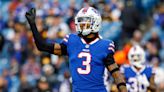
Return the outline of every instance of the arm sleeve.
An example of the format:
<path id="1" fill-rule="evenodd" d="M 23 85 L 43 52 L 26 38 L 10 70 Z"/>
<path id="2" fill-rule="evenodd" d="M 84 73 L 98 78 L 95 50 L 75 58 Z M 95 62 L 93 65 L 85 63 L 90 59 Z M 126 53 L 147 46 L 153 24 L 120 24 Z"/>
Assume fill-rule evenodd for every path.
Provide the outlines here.
<path id="1" fill-rule="evenodd" d="M 66 35 L 63 39 L 61 43 L 60 43 L 62 54 L 63 55 L 67 55 L 68 53 L 67 49 L 69 38 L 70 35 Z"/>
<path id="2" fill-rule="evenodd" d="M 123 64 L 120 68 L 120 72 L 123 74 L 124 74 L 124 70 L 125 72 Z"/>
<path id="3" fill-rule="evenodd" d="M 115 46 L 113 41 L 111 41 L 108 45 L 108 52 L 106 53 L 108 53 L 105 59 L 104 60 L 104 64 L 107 66 L 115 63 L 114 57 L 113 57 L 115 50 Z"/>
<path id="4" fill-rule="evenodd" d="M 64 43 L 60 43 L 62 54 L 63 55 L 67 55 L 67 47 Z"/>
<path id="5" fill-rule="evenodd" d="M 108 66 L 114 64 L 115 62 L 112 54 L 108 54 L 106 58 L 104 59 L 104 63 L 107 68 Z"/>
<path id="6" fill-rule="evenodd" d="M 30 23 L 30 25 L 33 35 L 35 41 L 36 47 L 37 45 L 38 50 L 48 52 L 52 54 L 54 54 L 54 46 L 55 44 L 46 43 L 45 39 L 44 41 L 43 39 L 38 31 L 35 23 Z"/>

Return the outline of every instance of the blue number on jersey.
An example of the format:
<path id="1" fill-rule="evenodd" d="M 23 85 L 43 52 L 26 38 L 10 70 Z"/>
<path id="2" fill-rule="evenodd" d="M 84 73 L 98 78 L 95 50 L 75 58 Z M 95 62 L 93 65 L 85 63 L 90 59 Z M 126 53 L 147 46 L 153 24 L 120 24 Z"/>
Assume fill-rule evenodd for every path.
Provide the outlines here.
<path id="1" fill-rule="evenodd" d="M 147 66 L 143 67 L 140 71 L 137 71 L 133 66 L 127 65 L 125 65 L 121 67 L 121 72 L 123 73 L 126 80 L 126 81 L 128 92 L 147 92 L 147 88 L 150 84 L 149 85 L 149 80 L 152 75 L 153 73 L 154 75 L 154 72 L 152 68 L 153 67 Z"/>
<path id="2" fill-rule="evenodd" d="M 89 44 L 86 44 L 84 40 L 77 35 L 75 34 L 71 34 L 69 35 L 68 35 L 64 38 L 62 43 L 63 43 L 67 46 L 67 50 L 69 58 L 69 66 L 72 77 L 73 83 L 73 92 L 92 92 L 90 91 L 99 92 L 107 92 L 104 85 L 103 76 L 105 67 L 103 61 L 105 57 L 106 59 L 107 54 L 113 54 L 114 52 L 114 43 L 111 41 L 103 40 L 98 38 L 94 41 Z"/>

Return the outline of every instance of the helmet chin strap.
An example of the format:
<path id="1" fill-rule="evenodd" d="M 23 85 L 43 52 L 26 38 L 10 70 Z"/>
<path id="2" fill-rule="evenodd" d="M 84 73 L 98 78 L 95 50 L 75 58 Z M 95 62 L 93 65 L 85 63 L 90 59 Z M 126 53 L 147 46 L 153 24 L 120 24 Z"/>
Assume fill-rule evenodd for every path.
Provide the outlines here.
<path id="1" fill-rule="evenodd" d="M 99 37 L 98 34 L 99 33 L 91 33 L 85 36 L 81 34 L 83 33 L 79 34 L 79 36 L 83 38 L 87 43 L 89 43 Z M 90 38 L 88 36 L 90 35 L 94 35 L 94 36 Z"/>
<path id="2" fill-rule="evenodd" d="M 78 33 L 78 34 L 81 38 L 82 36 L 82 34 L 83 30 Z"/>

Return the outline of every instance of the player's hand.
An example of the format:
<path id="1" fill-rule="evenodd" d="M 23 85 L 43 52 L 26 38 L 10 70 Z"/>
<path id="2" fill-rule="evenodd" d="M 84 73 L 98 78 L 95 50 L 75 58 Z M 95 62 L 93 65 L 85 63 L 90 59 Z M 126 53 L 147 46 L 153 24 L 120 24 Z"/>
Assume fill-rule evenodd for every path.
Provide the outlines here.
<path id="1" fill-rule="evenodd" d="M 36 10 L 35 8 L 31 8 L 30 10 L 26 12 L 25 16 L 29 23 L 35 23 Z"/>

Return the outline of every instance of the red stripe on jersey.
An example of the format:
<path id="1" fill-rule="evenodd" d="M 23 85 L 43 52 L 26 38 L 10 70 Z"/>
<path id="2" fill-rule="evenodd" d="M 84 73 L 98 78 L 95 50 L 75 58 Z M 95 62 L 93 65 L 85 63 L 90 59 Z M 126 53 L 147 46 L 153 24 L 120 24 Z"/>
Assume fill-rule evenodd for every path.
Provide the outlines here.
<path id="1" fill-rule="evenodd" d="M 84 13 L 86 13 L 88 9 L 88 7 L 85 8 L 81 11 Z"/>
<path id="2" fill-rule="evenodd" d="M 64 36 L 67 38 L 69 38 L 69 35 Z"/>
<path id="3" fill-rule="evenodd" d="M 116 46 L 112 43 L 111 43 L 108 45 L 114 47 Z"/>
<path id="4" fill-rule="evenodd" d="M 112 50 L 114 53 L 115 51 L 113 47 L 109 47 L 108 50 Z"/>
<path id="5" fill-rule="evenodd" d="M 62 39 L 66 42 L 68 42 L 68 40 L 66 38 Z"/>

